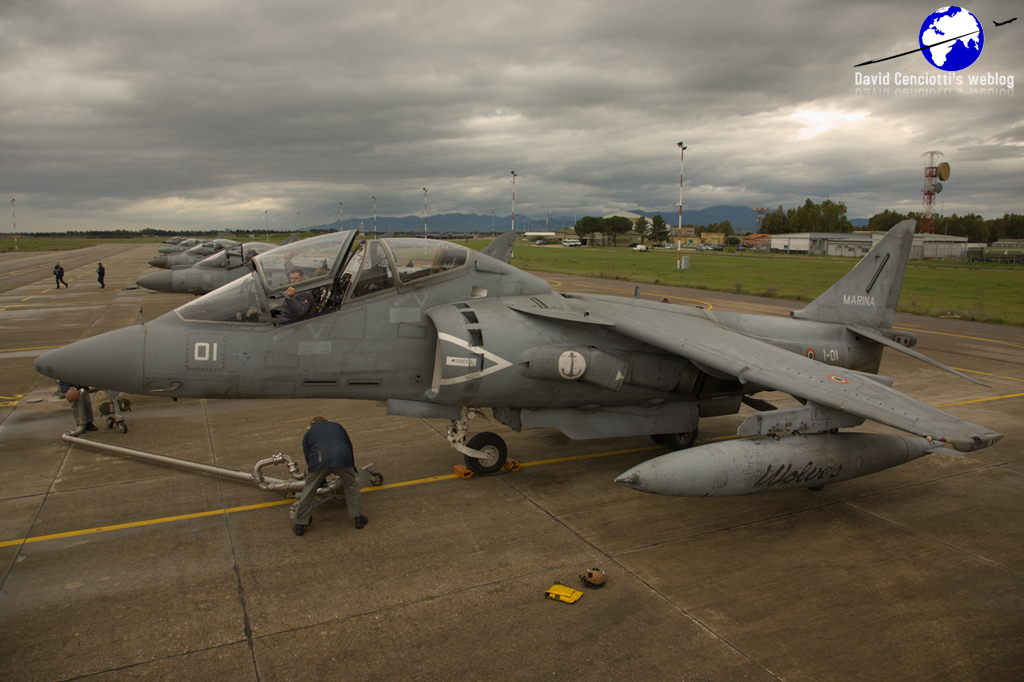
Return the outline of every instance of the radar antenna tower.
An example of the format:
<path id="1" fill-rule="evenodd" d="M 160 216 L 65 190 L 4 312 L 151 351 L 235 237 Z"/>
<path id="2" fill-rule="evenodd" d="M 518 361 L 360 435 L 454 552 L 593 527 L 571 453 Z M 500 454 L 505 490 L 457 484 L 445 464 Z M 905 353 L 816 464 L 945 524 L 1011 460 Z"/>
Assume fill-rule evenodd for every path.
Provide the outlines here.
<path id="1" fill-rule="evenodd" d="M 764 218 L 770 209 L 766 207 L 759 207 L 755 205 L 751 208 L 757 213 L 757 233 L 761 233 Z"/>
<path id="2" fill-rule="evenodd" d="M 918 233 L 934 233 L 935 219 L 934 202 L 935 194 L 940 193 L 943 188 L 942 182 L 949 178 L 949 164 L 945 162 L 936 165 L 936 158 L 945 156 L 939 151 L 928 151 L 921 154 L 921 158 L 928 157 L 924 170 L 924 185 L 922 191 L 922 218 L 918 224 Z"/>

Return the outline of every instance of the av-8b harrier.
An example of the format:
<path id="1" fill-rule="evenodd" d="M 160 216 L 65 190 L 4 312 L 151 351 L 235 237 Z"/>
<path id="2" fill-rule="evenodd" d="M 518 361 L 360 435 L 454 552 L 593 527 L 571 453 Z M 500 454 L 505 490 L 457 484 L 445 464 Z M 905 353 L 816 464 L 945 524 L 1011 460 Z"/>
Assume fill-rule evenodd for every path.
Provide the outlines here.
<path id="1" fill-rule="evenodd" d="M 636 299 L 552 291 L 547 282 L 488 255 L 438 240 L 398 238 L 365 241 L 353 250 L 354 232 L 328 234 L 259 255 L 253 273 L 149 322 L 83 340 L 40 356 L 34 365 L 42 374 L 77 384 L 155 396 L 207 398 L 338 398 L 386 401 L 388 414 L 450 420 L 448 440 L 477 474 L 495 473 L 506 461 L 507 447 L 497 434 L 486 432 L 467 437 L 471 417 L 489 407 L 495 420 L 513 429 L 552 427 L 575 439 L 647 435 L 675 450 L 619 476 L 618 482 L 643 491 L 677 495 L 730 495 L 802 487 L 814 488 L 881 470 L 939 450 L 966 452 L 995 444 L 1002 436 L 893 390 L 892 380 L 876 375 L 884 347 L 898 350 L 968 378 L 911 350 L 915 337 L 891 328 L 913 237 L 914 222 L 900 223 L 838 283 L 789 319 L 710 311 Z M 737 413 L 744 402 L 757 410 L 738 429 L 745 438 L 692 448 L 701 418 Z M 290 286 L 312 304 L 302 319 L 277 314 Z M 914 434 L 906 436 L 837 432 L 868 419 Z M 803 406 L 781 410 L 753 396 L 771 389 L 797 397 Z M 488 249 L 509 248 L 510 233 Z"/>
<path id="2" fill-rule="evenodd" d="M 205 294 L 252 272 L 251 261 L 256 256 L 271 249 L 298 241 L 300 233 L 296 232 L 278 245 L 262 242 L 236 243 L 191 265 L 180 265 L 143 276 L 135 281 L 138 285 L 151 290 L 166 293 Z"/>

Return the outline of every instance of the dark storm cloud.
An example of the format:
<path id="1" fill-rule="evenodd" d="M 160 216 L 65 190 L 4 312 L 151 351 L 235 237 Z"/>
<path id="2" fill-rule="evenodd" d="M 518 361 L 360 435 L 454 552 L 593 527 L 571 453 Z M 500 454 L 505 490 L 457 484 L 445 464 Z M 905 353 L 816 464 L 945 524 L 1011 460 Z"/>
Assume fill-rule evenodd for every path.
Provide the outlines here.
<path id="1" fill-rule="evenodd" d="M 497 7 L 467 2 L 146 3 L 125 2 L 20 2 L 0 8 L 0 117 L 3 184 L 38 228 L 212 224 L 243 227 L 267 216 L 287 226 L 300 211 L 316 225 L 344 201 L 346 216 L 370 214 L 371 195 L 377 195 L 379 216 L 422 213 L 422 187 L 429 187 L 430 212 L 510 212 L 510 170 L 517 170 L 517 211 L 535 215 L 600 213 L 620 209 L 671 210 L 678 198 L 678 139 L 687 142 L 684 202 L 693 209 L 720 203 L 792 205 L 807 197 L 845 200 L 854 215 L 920 207 L 921 151 L 942 149 L 955 169 L 946 197 L 955 206 L 985 214 L 1019 210 L 1019 194 L 999 178 L 1024 170 L 1021 106 L 1013 96 L 943 95 L 858 94 L 852 64 L 914 47 L 919 23 L 932 8 L 861 2 L 838 7 L 823 0 L 752 5 L 737 14 L 718 3 L 529 2 Z M 976 71 L 1011 73 L 1023 60 L 1018 33 L 990 31 Z M 937 73 L 918 56 L 887 62 L 881 72 Z M 969 8 L 985 21 L 1012 16 L 1012 4 L 995 2 Z"/>

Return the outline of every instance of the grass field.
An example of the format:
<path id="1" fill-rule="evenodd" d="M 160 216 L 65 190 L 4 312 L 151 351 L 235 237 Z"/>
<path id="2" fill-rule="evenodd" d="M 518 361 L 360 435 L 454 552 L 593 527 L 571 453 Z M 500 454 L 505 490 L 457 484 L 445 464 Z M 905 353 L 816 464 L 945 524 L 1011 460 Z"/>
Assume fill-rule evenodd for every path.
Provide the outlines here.
<path id="1" fill-rule="evenodd" d="M 513 261 L 514 266 L 527 270 L 586 276 L 807 301 L 814 299 L 853 268 L 857 261 L 849 258 L 807 257 L 700 252 L 690 253 L 690 269 L 676 270 L 676 252 L 667 250 L 637 253 L 625 249 L 542 247 L 517 244 Z M 1024 268 L 981 266 L 926 261 L 911 263 L 907 271 L 900 300 L 899 311 L 932 316 L 958 316 L 963 319 L 1024 326 Z"/>
<path id="2" fill-rule="evenodd" d="M 676 251 L 659 250 L 638 254 L 626 248 L 582 248 L 546 247 L 517 244 L 512 264 L 524 270 L 576 275 L 806 301 L 812 300 L 847 273 L 856 263 L 855 259 L 828 257 L 803 257 L 748 253 L 690 252 L 690 269 L 676 270 Z M 970 320 L 1024 326 L 1024 267 L 932 261 L 912 262 L 908 268 L 899 305 L 899 311 L 932 316 L 955 316 Z M 106 243 L 125 243 L 125 238 L 23 237 L 18 239 L 18 252 L 71 250 Z M 9 235 L 0 237 L 0 254 L 14 250 L 14 240 Z M 489 239 L 458 242 L 478 250 L 488 245 Z M 132 243 L 160 243 L 162 238 L 138 237 Z M 287 235 L 274 234 L 270 241 L 282 241 Z"/>
<path id="3" fill-rule="evenodd" d="M 100 238 L 68 236 L 64 237 L 42 237 L 20 236 L 17 241 L 17 249 L 15 249 L 15 241 L 11 235 L 2 235 L 0 239 L 0 253 L 19 252 L 63 251 L 79 249 L 97 245 L 114 243 L 121 244 L 129 241 L 134 244 L 145 244 L 150 243 L 163 245 L 164 237 L 134 237 L 127 241 L 124 237 Z M 270 241 L 276 243 L 284 240 L 289 235 L 283 234 L 270 234 Z M 251 241 L 268 241 L 262 233 L 258 238 Z M 310 233 L 304 233 L 303 238 L 310 236 Z M 214 239 L 213 235 L 203 239 Z"/>

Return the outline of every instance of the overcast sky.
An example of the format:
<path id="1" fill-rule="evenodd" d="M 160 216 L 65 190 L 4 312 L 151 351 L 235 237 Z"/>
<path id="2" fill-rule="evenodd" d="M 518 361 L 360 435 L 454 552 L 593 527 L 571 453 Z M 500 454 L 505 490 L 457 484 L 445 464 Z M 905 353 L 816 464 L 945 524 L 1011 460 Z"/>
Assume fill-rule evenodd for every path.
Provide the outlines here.
<path id="1" fill-rule="evenodd" d="M 337 221 L 340 201 L 347 217 L 371 215 L 374 194 L 379 217 L 423 214 L 423 187 L 428 189 L 428 215 L 451 212 L 511 214 L 511 171 L 516 171 L 516 211 L 535 218 L 597 215 L 619 210 L 675 211 L 679 193 L 679 141 L 686 142 L 683 201 L 686 210 L 724 204 L 792 207 L 806 199 L 844 201 L 851 217 L 868 217 L 884 209 L 920 210 L 925 150 L 941 150 L 953 171 L 935 207 L 992 218 L 1024 208 L 1024 20 L 996 28 L 991 23 L 1016 17 L 1020 3 L 982 0 L 967 6 L 985 25 L 984 52 L 974 66 L 958 73 L 964 84 L 907 88 L 894 85 L 895 75 L 943 75 L 918 53 L 856 70 L 852 65 L 916 48 L 921 23 L 937 7 L 926 3 L 794 1 L 735 3 L 665 0 L 513 0 L 502 4 L 446 0 L 265 0 L 106 0 L 96 1 L 6 0 L 0 4 L 0 173 L 7 203 L 14 198 L 18 230 L 262 228 L 266 219 L 272 229 Z M 971 86 L 969 75 L 1013 76 L 1013 85 Z M 889 86 L 856 85 L 856 73 L 889 76 Z M 0 223 L 7 234 L 13 230 L 10 212 Z"/>

